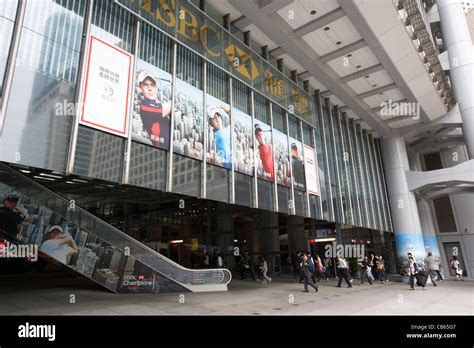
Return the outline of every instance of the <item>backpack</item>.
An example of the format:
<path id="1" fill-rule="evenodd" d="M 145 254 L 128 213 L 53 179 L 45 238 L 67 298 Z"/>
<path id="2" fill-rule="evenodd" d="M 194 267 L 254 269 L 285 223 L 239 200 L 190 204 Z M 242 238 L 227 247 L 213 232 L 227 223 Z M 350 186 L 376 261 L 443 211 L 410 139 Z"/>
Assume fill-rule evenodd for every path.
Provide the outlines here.
<path id="1" fill-rule="evenodd" d="M 314 273 L 316 271 L 314 262 L 312 258 L 310 258 L 308 263 L 308 267 L 311 273 Z"/>

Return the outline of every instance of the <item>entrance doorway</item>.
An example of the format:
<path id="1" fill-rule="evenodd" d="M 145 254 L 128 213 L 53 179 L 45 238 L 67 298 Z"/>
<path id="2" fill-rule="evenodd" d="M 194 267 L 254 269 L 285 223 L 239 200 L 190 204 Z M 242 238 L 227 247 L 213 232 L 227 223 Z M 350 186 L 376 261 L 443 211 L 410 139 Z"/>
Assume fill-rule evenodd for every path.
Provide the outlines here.
<path id="1" fill-rule="evenodd" d="M 450 264 L 449 264 L 452 258 L 452 256 L 456 256 L 460 264 L 460 268 L 464 271 L 466 271 L 466 267 L 463 256 L 460 244 L 459 242 L 450 242 L 448 243 L 443 243 L 446 254 L 446 257 L 448 261 L 448 265 L 446 265 L 449 269 L 450 275 L 452 276 L 456 276 L 455 271 L 456 270 L 451 269 Z M 446 270 L 446 266 L 444 269 Z"/>

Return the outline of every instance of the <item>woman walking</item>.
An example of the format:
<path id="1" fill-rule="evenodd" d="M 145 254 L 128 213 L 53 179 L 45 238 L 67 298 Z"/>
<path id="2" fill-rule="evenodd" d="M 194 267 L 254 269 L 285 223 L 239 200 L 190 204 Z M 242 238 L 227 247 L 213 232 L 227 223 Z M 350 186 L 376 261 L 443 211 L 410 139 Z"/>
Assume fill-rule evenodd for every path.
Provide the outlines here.
<path id="1" fill-rule="evenodd" d="M 450 263 L 451 269 L 453 269 L 455 272 L 456 276 L 456 280 L 460 279 L 463 281 L 464 281 L 463 276 L 463 270 L 461 269 L 459 261 L 458 261 L 456 256 L 452 256 L 452 259 Z"/>
<path id="2" fill-rule="evenodd" d="M 268 271 L 268 265 L 266 260 L 264 256 L 262 255 L 260 255 L 259 259 L 260 261 L 261 275 L 263 279 L 262 282 L 262 284 L 266 284 L 268 282 L 266 281 L 271 282 L 273 280 L 267 275 Z"/>

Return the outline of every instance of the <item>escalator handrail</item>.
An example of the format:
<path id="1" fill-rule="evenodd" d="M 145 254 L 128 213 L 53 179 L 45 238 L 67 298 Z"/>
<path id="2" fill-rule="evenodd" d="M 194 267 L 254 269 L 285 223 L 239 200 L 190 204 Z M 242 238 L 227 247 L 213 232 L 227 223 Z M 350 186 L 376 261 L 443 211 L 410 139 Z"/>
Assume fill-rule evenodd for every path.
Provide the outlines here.
<path id="1" fill-rule="evenodd" d="M 229 280 L 224 284 L 229 284 L 232 279 L 232 274 L 228 269 L 224 268 L 189 269 L 164 256 L 146 245 L 138 241 L 122 231 L 104 221 L 86 210 L 76 205 L 75 209 L 88 216 L 94 220 L 97 221 L 106 227 L 112 229 L 112 230 L 133 243 L 148 252 L 179 269 L 190 272 L 202 272 L 221 271 L 223 274 L 223 281 L 225 277 L 224 273 L 227 272 L 229 276 Z M 35 186 L 39 187 L 63 201 L 69 204 L 69 201 L 64 197 L 44 186 L 38 183 L 21 173 L 17 171 L 5 164 L 0 162 L 0 166 L 6 167 L 12 174 L 19 175 L 24 179 L 28 181 Z M 149 267 L 155 269 L 149 265 L 145 264 Z M 175 279 L 172 280 L 180 282 Z"/>

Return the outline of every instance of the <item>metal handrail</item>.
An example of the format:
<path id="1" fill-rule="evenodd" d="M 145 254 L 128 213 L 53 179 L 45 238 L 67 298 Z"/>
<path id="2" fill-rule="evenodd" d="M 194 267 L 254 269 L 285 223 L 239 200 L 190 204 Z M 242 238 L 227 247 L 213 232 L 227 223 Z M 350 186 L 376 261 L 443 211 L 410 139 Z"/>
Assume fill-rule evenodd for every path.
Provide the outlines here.
<path id="1" fill-rule="evenodd" d="M 168 264 L 182 271 L 193 273 L 203 272 L 207 273 L 212 272 L 218 272 L 222 273 L 222 277 L 219 283 L 206 283 L 209 284 L 221 284 L 228 278 L 228 280 L 223 284 L 228 285 L 232 279 L 232 273 L 227 269 L 223 268 L 201 269 L 191 269 L 184 267 L 133 238 L 122 231 L 100 219 L 91 213 L 78 206 L 75 206 L 75 211 L 78 211 L 83 214 L 126 239 L 138 247 L 152 255 L 157 257 Z M 53 191 L 43 186 L 31 179 L 15 170 L 7 165 L 0 163 L 0 167 L 12 174 L 21 177 L 21 179 L 27 181 L 35 187 L 38 187 L 64 202 L 67 204 L 71 203 L 67 199 Z M 136 255 L 132 255 L 147 266 L 160 272 L 156 267 L 152 266 L 141 257 Z M 170 277 L 164 274 L 164 275 L 177 282 L 185 286 L 185 284 L 176 279 Z M 204 285 L 202 284 L 193 284 L 196 285 Z M 228 277 L 225 276 L 227 272 Z M 102 237 L 99 234 L 98 237 Z M 106 242 L 110 242 L 104 239 Z"/>

